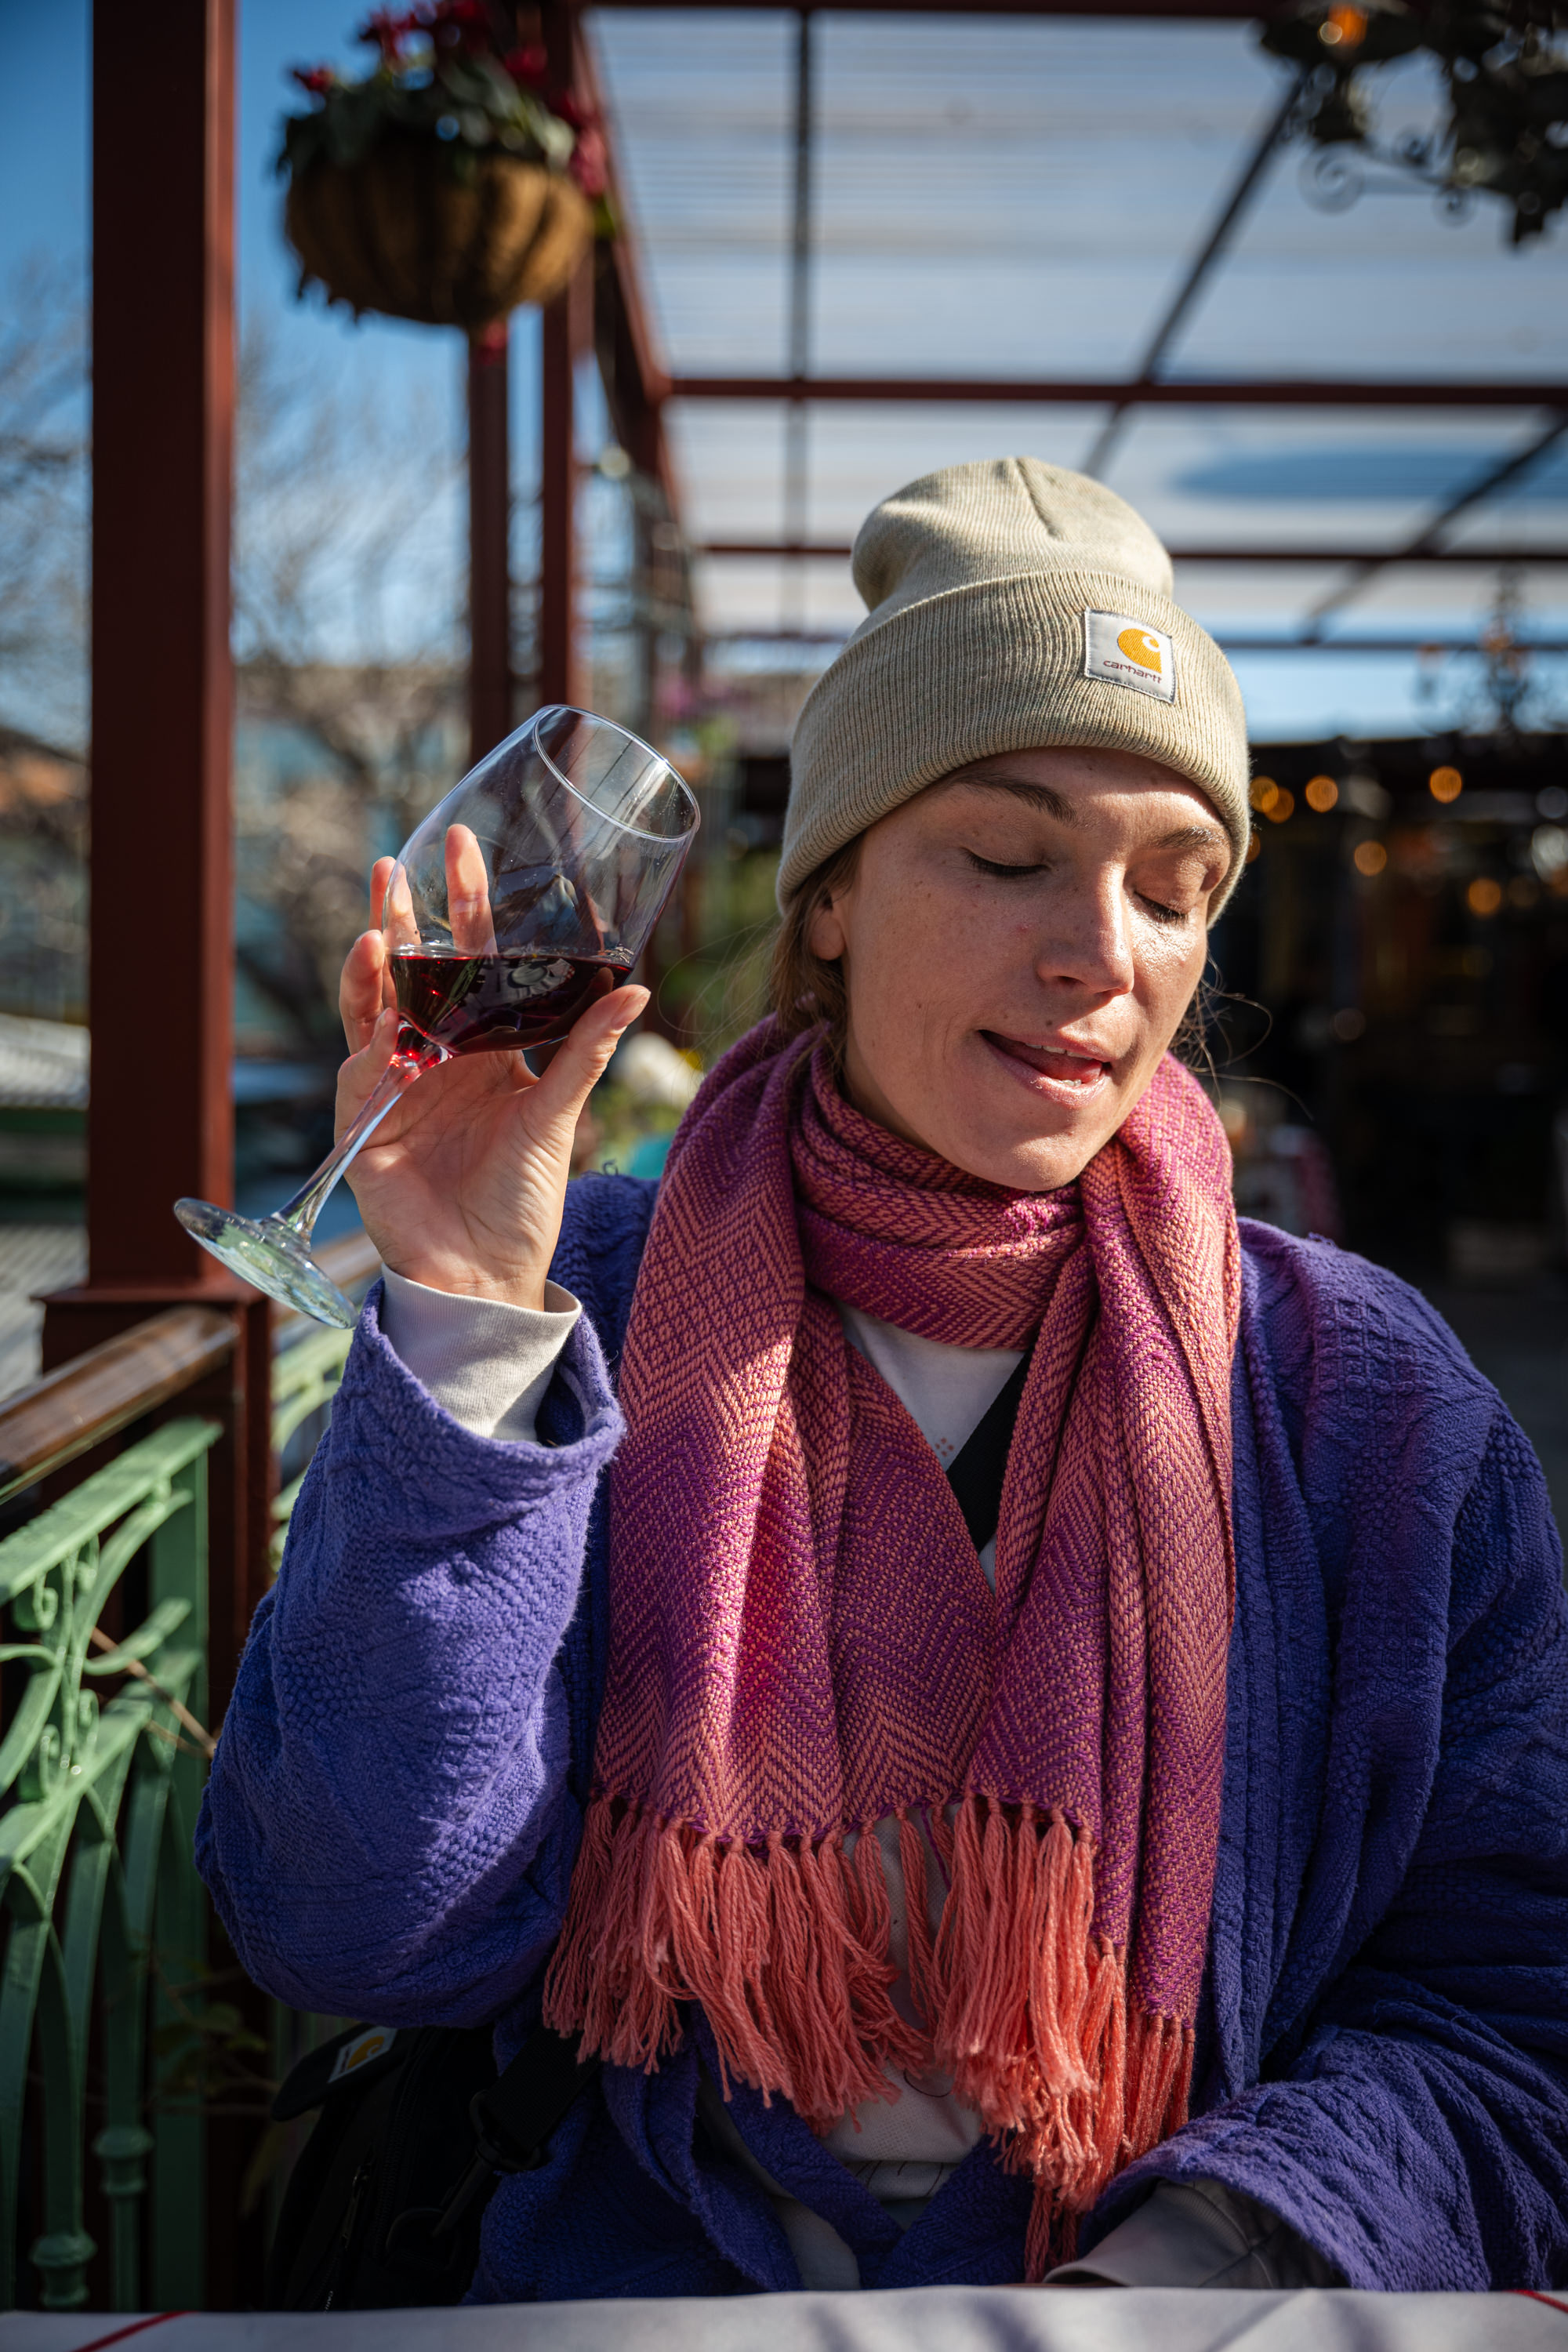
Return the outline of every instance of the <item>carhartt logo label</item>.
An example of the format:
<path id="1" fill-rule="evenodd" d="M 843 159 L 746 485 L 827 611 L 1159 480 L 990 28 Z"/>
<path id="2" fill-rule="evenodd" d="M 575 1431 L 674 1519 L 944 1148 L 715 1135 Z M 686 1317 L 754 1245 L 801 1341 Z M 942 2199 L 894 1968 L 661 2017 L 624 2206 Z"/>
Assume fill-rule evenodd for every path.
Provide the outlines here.
<path id="1" fill-rule="evenodd" d="M 1084 677 L 1126 687 L 1171 703 L 1175 697 L 1175 667 L 1173 640 L 1167 634 L 1125 616 L 1086 609 L 1084 615 L 1085 646 Z"/>
<path id="2" fill-rule="evenodd" d="M 1117 646 L 1133 662 L 1158 674 L 1163 672 L 1163 648 L 1160 639 L 1145 629 L 1130 627 L 1118 633 Z"/>
<path id="3" fill-rule="evenodd" d="M 371 2028 L 346 2043 L 339 2053 L 328 2082 L 335 2084 L 389 2050 L 396 2039 L 397 2029 Z"/>

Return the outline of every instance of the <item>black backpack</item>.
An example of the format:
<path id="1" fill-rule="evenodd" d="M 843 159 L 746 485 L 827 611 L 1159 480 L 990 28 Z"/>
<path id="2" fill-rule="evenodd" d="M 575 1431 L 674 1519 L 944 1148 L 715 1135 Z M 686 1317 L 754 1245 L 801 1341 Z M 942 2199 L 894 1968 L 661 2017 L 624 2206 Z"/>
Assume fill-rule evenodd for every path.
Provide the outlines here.
<path id="1" fill-rule="evenodd" d="M 577 2044 L 540 2027 L 498 2077 L 490 2029 L 357 2027 L 309 2053 L 292 2070 L 272 2103 L 273 2120 L 286 2123 L 319 2107 L 320 2116 L 289 2178 L 268 2263 L 263 2307 L 273 2310 L 373 2309 L 453 2305 L 465 2294 L 477 2266 L 480 2223 L 499 2173 L 529 2169 L 542 2161 L 545 2144 L 574 2102 L 598 2074 L 598 2059 L 578 2062 Z"/>

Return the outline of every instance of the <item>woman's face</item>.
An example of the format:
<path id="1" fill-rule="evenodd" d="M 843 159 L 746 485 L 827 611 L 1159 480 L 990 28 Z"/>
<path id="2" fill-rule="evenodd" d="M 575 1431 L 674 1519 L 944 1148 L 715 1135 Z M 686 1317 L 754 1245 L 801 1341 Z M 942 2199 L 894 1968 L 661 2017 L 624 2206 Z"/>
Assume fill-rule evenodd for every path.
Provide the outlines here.
<path id="1" fill-rule="evenodd" d="M 816 914 L 808 939 L 817 955 L 844 962 L 849 1003 L 845 1080 L 851 1100 L 872 1119 L 973 1174 L 1016 1190 L 1047 1191 L 1071 1181 L 1124 1119 L 1151 1079 L 1194 992 L 1206 956 L 1206 908 L 1230 866 L 1230 842 L 1209 803 L 1196 789 L 1152 760 L 1119 751 L 1067 749 L 1005 753 L 974 764 L 923 792 L 866 832 L 854 880 Z"/>

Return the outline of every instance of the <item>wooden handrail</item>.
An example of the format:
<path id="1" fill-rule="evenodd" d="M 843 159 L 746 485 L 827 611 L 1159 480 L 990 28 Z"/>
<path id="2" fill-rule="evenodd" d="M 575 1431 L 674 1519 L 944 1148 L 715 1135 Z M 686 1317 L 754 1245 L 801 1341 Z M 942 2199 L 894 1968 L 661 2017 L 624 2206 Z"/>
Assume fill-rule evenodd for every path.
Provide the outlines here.
<path id="1" fill-rule="evenodd" d="M 66 1464 L 228 1360 L 236 1346 L 236 1328 L 231 1316 L 216 1308 L 188 1306 L 164 1311 L 68 1361 L 0 1405 L 0 1501 L 33 1482 L 43 1470 Z"/>
<path id="2" fill-rule="evenodd" d="M 75 1358 L 0 1404 L 0 1502 L 33 1482 L 46 1466 L 60 1467 L 227 1361 L 237 1342 L 231 1316 L 216 1308 L 190 1306 L 163 1311 Z M 380 1265 L 378 1253 L 363 1231 L 324 1246 L 318 1254 L 324 1271 L 347 1289 L 373 1278 Z M 309 1319 L 281 1308 L 275 1318 L 275 1339 L 295 1333 Z"/>

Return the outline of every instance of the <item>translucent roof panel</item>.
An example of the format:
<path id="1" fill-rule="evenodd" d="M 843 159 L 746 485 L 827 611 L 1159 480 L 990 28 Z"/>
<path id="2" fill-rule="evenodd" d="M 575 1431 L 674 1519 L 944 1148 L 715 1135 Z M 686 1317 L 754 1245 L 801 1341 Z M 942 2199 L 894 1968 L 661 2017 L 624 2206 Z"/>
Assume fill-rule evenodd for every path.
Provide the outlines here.
<path id="1" fill-rule="evenodd" d="M 741 357 L 749 372 L 765 373 L 784 366 L 793 189 L 795 16 L 774 11 L 595 11 L 589 20 L 612 123 L 620 193 L 630 209 L 662 361 L 679 373 L 728 372 Z"/>
<path id="2" fill-rule="evenodd" d="M 977 15 L 816 14 L 808 373 L 826 376 L 1128 379 L 1289 83 L 1246 24 Z M 1279 149 L 1161 371 L 1194 379 L 1568 382 L 1568 228 L 1510 249 L 1506 207 L 1482 197 L 1456 220 L 1409 174 L 1296 141 Z M 798 20 L 794 12 L 604 7 L 589 18 L 661 360 L 671 374 L 778 377 L 787 373 Z M 1142 409 L 1120 441 L 1106 475 L 1176 548 L 1386 549 L 1413 538 L 1442 507 L 1542 430 L 1539 410 L 1341 409 L 1311 406 Z M 1081 466 L 1105 412 L 1049 404 L 812 404 L 806 435 L 805 537 L 843 544 L 878 498 L 932 466 L 1023 449 Z M 689 541 L 774 543 L 785 535 L 785 404 L 689 400 L 668 410 Z M 703 560 L 697 580 L 704 624 L 716 634 L 851 626 L 859 610 L 844 561 Z M 1496 568 L 1409 565 L 1375 575 L 1331 629 L 1394 637 L 1475 635 L 1499 594 Z M 1178 590 L 1222 635 L 1294 636 L 1341 574 L 1318 567 L 1184 565 Z M 1448 541 L 1527 550 L 1568 547 L 1568 447 L 1471 511 Z M 1366 78 L 1384 143 L 1434 127 L 1443 97 L 1432 61 L 1419 58 Z M 1547 637 L 1568 631 L 1568 568 L 1533 564 L 1519 583 L 1531 632 Z"/>

